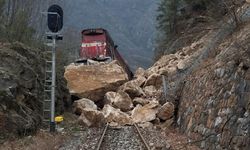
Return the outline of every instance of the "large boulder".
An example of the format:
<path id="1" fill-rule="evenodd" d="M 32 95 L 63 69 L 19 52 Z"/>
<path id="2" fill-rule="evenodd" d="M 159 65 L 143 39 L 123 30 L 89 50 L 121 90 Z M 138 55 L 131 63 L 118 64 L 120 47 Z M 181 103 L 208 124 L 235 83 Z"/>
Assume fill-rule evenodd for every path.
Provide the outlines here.
<path id="1" fill-rule="evenodd" d="M 132 113 L 131 117 L 132 117 L 134 123 L 142 123 L 152 121 L 155 119 L 156 119 L 156 114 L 158 110 L 159 102 L 157 101 L 151 101 L 150 103 L 145 105 L 146 106 L 137 105 L 132 111 Z"/>
<path id="2" fill-rule="evenodd" d="M 174 110 L 175 108 L 174 104 L 170 102 L 166 102 L 164 105 L 159 108 L 157 115 L 157 117 L 163 120 L 167 120 L 171 118 L 174 114 Z"/>
<path id="3" fill-rule="evenodd" d="M 85 125 L 89 127 L 98 127 L 103 125 L 107 122 L 106 121 L 104 117 L 104 114 L 100 111 L 94 109 L 88 108 L 84 108 L 86 109 L 83 109 L 81 114 L 79 118 L 78 119 L 79 123 L 83 125 Z"/>
<path id="4" fill-rule="evenodd" d="M 105 94 L 105 104 L 109 104 L 116 108 L 118 108 L 122 110 L 123 111 L 128 111 L 132 109 L 133 108 L 133 104 L 131 99 L 128 94 L 122 91 L 118 91 L 120 92 L 109 92 Z"/>
<path id="5" fill-rule="evenodd" d="M 78 100 L 73 103 L 73 112 L 78 115 L 80 115 L 80 117 L 78 119 L 79 123 L 85 126 L 92 127 L 97 127 L 101 126 L 105 123 L 105 119 L 103 114 L 102 112 L 97 110 L 98 109 L 94 102 L 91 100 L 83 98 L 83 99 Z"/>
<path id="6" fill-rule="evenodd" d="M 117 109 L 107 104 L 108 105 L 105 105 L 102 111 L 105 117 L 105 118 L 108 123 L 116 124 L 117 126 L 130 125 L 133 123 L 132 120 L 129 115 L 123 112 L 119 109 Z"/>
<path id="7" fill-rule="evenodd" d="M 97 101 L 102 100 L 106 92 L 110 91 L 114 91 L 121 85 L 127 81 L 128 81 L 128 76 L 124 70 L 118 63 L 117 61 L 114 61 L 108 64 L 100 63 L 92 65 L 86 65 L 82 64 L 78 65 L 74 64 L 71 64 L 65 68 L 65 71 L 64 76 L 67 81 L 67 85 L 71 95 L 78 96 L 76 97 L 83 98 L 88 98 L 92 100 Z"/>
<path id="8" fill-rule="evenodd" d="M 93 101 L 88 99 L 83 98 L 83 99 L 78 100 L 73 103 L 73 112 L 78 115 L 82 115 L 80 114 L 82 113 L 84 109 L 88 108 L 90 109 L 97 110 L 97 107 Z"/>

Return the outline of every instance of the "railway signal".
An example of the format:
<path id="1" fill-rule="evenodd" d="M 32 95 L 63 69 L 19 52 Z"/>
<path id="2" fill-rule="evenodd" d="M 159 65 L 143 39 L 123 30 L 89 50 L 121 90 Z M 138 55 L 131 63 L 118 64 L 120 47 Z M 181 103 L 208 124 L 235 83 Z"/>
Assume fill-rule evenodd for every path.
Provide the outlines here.
<path id="1" fill-rule="evenodd" d="M 49 7 L 47 14 L 47 21 L 48 29 L 51 31 L 46 33 L 46 35 L 48 40 L 52 40 L 52 42 L 46 45 L 52 47 L 51 54 L 51 60 L 47 60 L 46 63 L 49 62 L 50 66 L 48 70 L 46 68 L 46 72 L 45 76 L 49 79 L 45 79 L 45 86 L 43 87 L 47 87 L 49 88 L 45 88 L 45 95 L 50 95 L 44 99 L 44 114 L 49 112 L 49 117 L 50 119 L 48 120 L 50 123 L 50 132 L 54 132 L 56 131 L 55 114 L 55 98 L 56 78 L 56 41 L 64 39 L 63 38 L 63 37 L 59 32 L 63 27 L 63 12 L 62 8 L 58 5 L 53 5 Z M 49 108 L 45 108 L 45 106 L 49 106 Z M 46 120 L 48 119 L 44 119 L 44 121 Z"/>
<path id="2" fill-rule="evenodd" d="M 58 5 L 53 5 L 49 7 L 48 12 L 47 20 L 48 24 L 48 27 L 51 32 L 55 33 L 61 30 L 63 26 L 63 12 L 62 8 Z"/>

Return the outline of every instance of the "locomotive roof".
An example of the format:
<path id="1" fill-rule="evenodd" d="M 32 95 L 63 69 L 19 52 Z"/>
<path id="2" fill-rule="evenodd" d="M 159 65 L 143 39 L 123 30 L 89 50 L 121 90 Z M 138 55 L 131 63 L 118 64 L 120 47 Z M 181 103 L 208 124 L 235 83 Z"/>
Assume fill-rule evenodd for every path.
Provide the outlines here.
<path id="1" fill-rule="evenodd" d="M 89 28 L 91 29 L 86 29 L 82 30 L 82 34 L 85 34 L 98 33 L 96 34 L 100 33 L 98 34 L 107 33 L 107 30 L 106 30 L 102 28 L 91 28 L 93 29 Z"/>

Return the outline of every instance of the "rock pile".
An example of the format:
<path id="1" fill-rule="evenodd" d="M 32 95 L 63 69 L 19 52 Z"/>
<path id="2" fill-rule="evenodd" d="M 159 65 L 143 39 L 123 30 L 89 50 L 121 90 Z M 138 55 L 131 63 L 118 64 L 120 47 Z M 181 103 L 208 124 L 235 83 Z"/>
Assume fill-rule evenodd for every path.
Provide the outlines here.
<path id="1" fill-rule="evenodd" d="M 81 99 L 74 102 L 74 112 L 79 115 L 79 122 L 87 126 L 98 126 L 102 125 L 107 122 L 114 126 L 131 125 L 135 123 L 149 124 L 151 122 L 164 122 L 172 118 L 174 113 L 174 106 L 171 102 L 167 102 L 161 106 L 160 101 L 162 97 L 162 88 L 156 88 L 154 85 L 144 86 L 148 79 L 145 70 L 141 68 L 139 68 L 136 73 L 134 79 L 123 84 L 115 90 L 107 92 L 105 94 L 102 98 L 102 102 L 104 105 L 103 109 L 97 107 L 92 99 Z"/>
<path id="2" fill-rule="evenodd" d="M 175 54 L 165 55 L 150 68 L 146 70 L 142 68 L 138 68 L 135 73 L 133 80 L 126 82 L 126 80 L 122 74 L 116 77 L 110 76 L 111 80 L 107 78 L 105 80 L 112 81 L 94 90 L 90 88 L 83 87 L 85 79 L 80 79 L 75 77 L 86 72 L 81 72 L 82 66 L 73 66 L 71 65 L 66 68 L 65 76 L 68 81 L 68 86 L 71 92 L 71 94 L 79 96 L 81 98 L 88 98 L 95 102 L 97 101 L 96 96 L 98 95 L 99 102 L 103 100 L 104 110 L 97 110 L 104 114 L 106 122 L 112 122 L 117 125 L 136 123 L 141 123 L 146 124 L 150 122 L 155 123 L 165 123 L 169 125 L 173 122 L 173 116 L 174 116 L 176 100 L 181 86 L 180 85 L 182 82 L 184 77 L 180 76 L 187 71 L 200 56 L 203 51 L 203 46 L 207 39 L 207 35 L 190 46 L 182 49 Z M 168 83 L 168 98 L 163 97 L 162 75 L 168 77 L 172 77 L 166 79 Z M 111 70 L 115 63 L 106 66 L 110 69 L 106 69 L 99 71 L 99 78 L 103 77 L 102 74 L 104 71 Z M 119 81 L 120 85 L 114 88 L 106 88 L 114 81 Z M 89 78 L 90 82 L 88 83 L 92 88 L 96 79 Z M 114 115 L 107 116 L 107 111 L 115 111 Z M 121 74 L 119 67 L 116 67 Z M 121 80 L 112 80 L 118 78 Z M 89 77 L 92 75 L 87 73 Z M 84 74 L 83 77 L 88 78 Z M 125 122 L 120 120 L 126 120 L 126 124 Z M 94 122 L 91 126 L 96 124 Z M 113 74 L 114 72 L 107 74 Z M 94 79 L 94 82 L 90 81 Z"/>

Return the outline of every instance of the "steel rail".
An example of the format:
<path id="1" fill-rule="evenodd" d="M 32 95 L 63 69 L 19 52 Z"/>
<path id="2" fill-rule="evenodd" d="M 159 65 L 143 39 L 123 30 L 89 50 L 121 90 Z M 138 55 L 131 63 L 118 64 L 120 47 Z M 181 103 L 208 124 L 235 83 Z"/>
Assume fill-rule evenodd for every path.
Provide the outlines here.
<path id="1" fill-rule="evenodd" d="M 137 124 L 133 124 L 137 131 L 140 137 L 147 149 L 147 150 L 151 150 L 145 139 L 141 133 Z"/>
<path id="2" fill-rule="evenodd" d="M 102 133 L 102 135 L 98 143 L 98 145 L 96 149 L 96 150 L 100 150 L 104 137 L 108 128 L 109 124 L 107 123 Z"/>
<path id="3" fill-rule="evenodd" d="M 148 144 L 145 139 L 141 133 L 137 124 L 133 124 L 133 125 L 135 128 L 144 145 L 146 146 L 147 150 L 151 150 Z M 100 150 L 104 137 L 108 128 L 109 124 L 107 123 L 103 131 L 100 139 L 99 140 L 96 150 Z"/>

